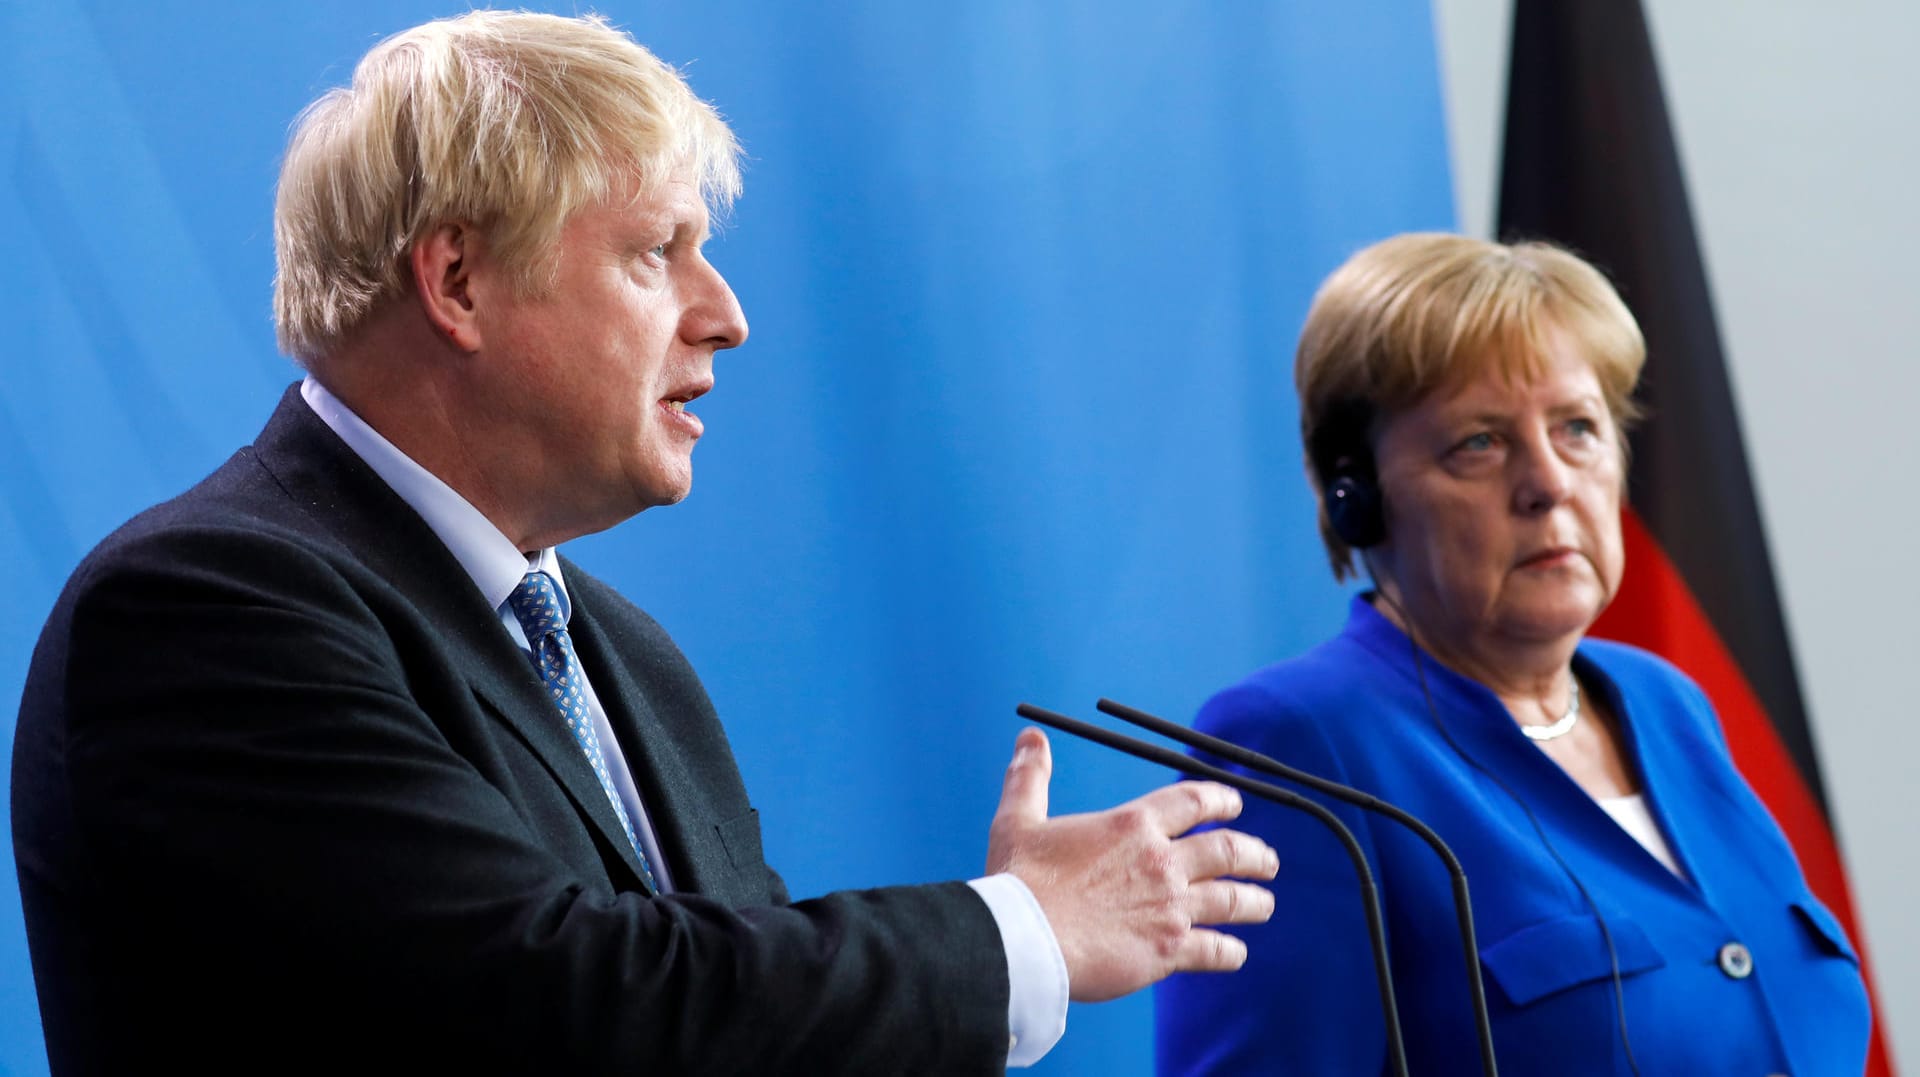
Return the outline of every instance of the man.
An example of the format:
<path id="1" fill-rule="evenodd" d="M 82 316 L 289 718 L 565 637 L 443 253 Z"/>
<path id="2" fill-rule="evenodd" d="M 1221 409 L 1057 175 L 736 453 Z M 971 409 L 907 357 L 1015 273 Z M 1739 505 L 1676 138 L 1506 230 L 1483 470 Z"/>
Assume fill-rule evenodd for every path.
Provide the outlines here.
<path id="1" fill-rule="evenodd" d="M 1245 956 L 1237 940 L 1193 925 L 1263 920 L 1272 899 L 1249 879 L 1274 875 L 1273 850 L 1231 830 L 1177 836 L 1238 813 L 1233 792 L 1204 783 L 1170 787 L 1103 814 L 1048 819 L 1046 739 L 1022 733 L 989 840 L 989 876 L 972 882 L 842 893 L 794 904 L 761 856 L 758 824 L 706 694 L 659 626 L 552 548 L 686 496 L 700 421 L 685 407 L 712 386 L 712 355 L 746 339 L 743 312 L 702 251 L 710 208 L 738 190 L 733 136 L 666 66 L 596 19 L 477 12 L 390 38 L 302 117 L 286 155 L 276 213 L 276 318 L 283 346 L 308 368 L 257 439 L 203 483 L 110 536 L 75 572 L 37 647 L 18 726 L 14 774 L 15 843 L 51 1060 L 57 1074 L 142 1072 L 175 1062 L 201 1072 L 972 1073 L 1033 1060 L 1058 1038 L 1067 998 L 1113 998 L 1181 969 L 1233 969 Z"/>

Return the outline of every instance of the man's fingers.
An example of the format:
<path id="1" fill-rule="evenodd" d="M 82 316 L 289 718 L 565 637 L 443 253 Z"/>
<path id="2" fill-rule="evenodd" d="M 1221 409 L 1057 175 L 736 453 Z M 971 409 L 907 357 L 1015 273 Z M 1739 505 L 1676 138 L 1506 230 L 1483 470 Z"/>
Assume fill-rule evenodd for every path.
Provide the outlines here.
<path id="1" fill-rule="evenodd" d="M 1197 928 L 1188 933 L 1175 957 L 1175 971 L 1200 972 L 1213 971 L 1222 972 L 1238 970 L 1245 962 L 1247 955 L 1246 944 L 1238 938 L 1216 931 Z"/>
<path id="2" fill-rule="evenodd" d="M 1224 877 L 1267 880 L 1274 878 L 1278 869 L 1278 855 L 1272 848 L 1256 838 L 1238 831 L 1219 829 L 1189 835 L 1172 842 L 1176 866 L 1191 880 L 1202 880 Z"/>
<path id="3" fill-rule="evenodd" d="M 1274 911 L 1274 898 L 1271 892 L 1256 884 L 1218 880 L 1192 884 L 1188 893 L 1188 904 L 1192 922 L 1196 924 L 1260 923 L 1269 919 Z"/>
<path id="4" fill-rule="evenodd" d="M 1046 821 L 1048 809 L 1048 789 L 1051 771 L 1050 745 L 1045 735 L 1038 728 L 1029 727 L 1019 732 L 1013 757 L 1006 772 L 1002 797 L 996 813 L 996 825 L 1007 823 L 1025 825 Z"/>
<path id="5" fill-rule="evenodd" d="M 1203 823 L 1225 821 L 1238 816 L 1242 806 L 1240 794 L 1228 786 L 1206 781 L 1182 781 L 1155 790 L 1142 797 L 1136 802 L 1150 812 L 1161 832 L 1169 837 L 1180 835 Z"/>

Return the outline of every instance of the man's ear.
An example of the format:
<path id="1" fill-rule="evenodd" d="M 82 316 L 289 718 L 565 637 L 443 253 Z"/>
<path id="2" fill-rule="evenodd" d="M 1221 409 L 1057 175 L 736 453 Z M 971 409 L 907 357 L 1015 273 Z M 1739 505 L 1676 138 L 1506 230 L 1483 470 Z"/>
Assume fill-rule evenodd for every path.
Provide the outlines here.
<path id="1" fill-rule="evenodd" d="M 460 221 L 440 224 L 415 242 L 407 255 L 416 297 L 423 313 L 434 332 L 462 351 L 478 351 L 482 342 L 472 289 L 472 274 L 481 243 L 479 235 L 471 226 Z"/>

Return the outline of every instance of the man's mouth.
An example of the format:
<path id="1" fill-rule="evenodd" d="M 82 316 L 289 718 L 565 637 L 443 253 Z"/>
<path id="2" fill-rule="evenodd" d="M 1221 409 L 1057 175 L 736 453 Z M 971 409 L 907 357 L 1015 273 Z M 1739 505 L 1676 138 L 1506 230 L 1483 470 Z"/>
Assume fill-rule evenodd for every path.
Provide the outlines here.
<path id="1" fill-rule="evenodd" d="M 664 400 L 668 407 L 674 410 L 684 410 L 686 404 L 710 391 L 713 383 L 710 382 L 689 387 L 674 395 L 668 396 Z"/>
<path id="2" fill-rule="evenodd" d="M 712 388 L 712 380 L 687 386 L 661 400 L 662 405 L 672 419 L 685 427 L 697 437 L 703 431 L 703 425 L 696 415 L 686 410 L 686 406 L 694 400 L 702 396 Z"/>

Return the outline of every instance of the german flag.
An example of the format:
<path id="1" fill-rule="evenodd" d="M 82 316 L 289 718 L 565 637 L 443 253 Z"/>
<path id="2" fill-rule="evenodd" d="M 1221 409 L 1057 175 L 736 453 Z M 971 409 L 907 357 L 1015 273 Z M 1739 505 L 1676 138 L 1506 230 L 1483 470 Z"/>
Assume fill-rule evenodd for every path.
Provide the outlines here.
<path id="1" fill-rule="evenodd" d="M 1651 358 L 1641 390 L 1651 417 L 1634 435 L 1624 535 L 1628 568 L 1621 591 L 1593 632 L 1654 650 L 1682 668 L 1702 686 L 1719 712 L 1734 759 L 1782 826 L 1815 893 L 1841 918 L 1856 943 L 1863 942 L 1837 845 L 1786 630 L 1675 144 L 1645 18 L 1637 0 L 1518 0 L 1515 6 L 1498 229 L 1505 239 L 1546 238 L 1572 248 L 1608 272 L 1643 328 Z M 1868 1074 L 1892 1074 L 1877 1009 Z"/>

